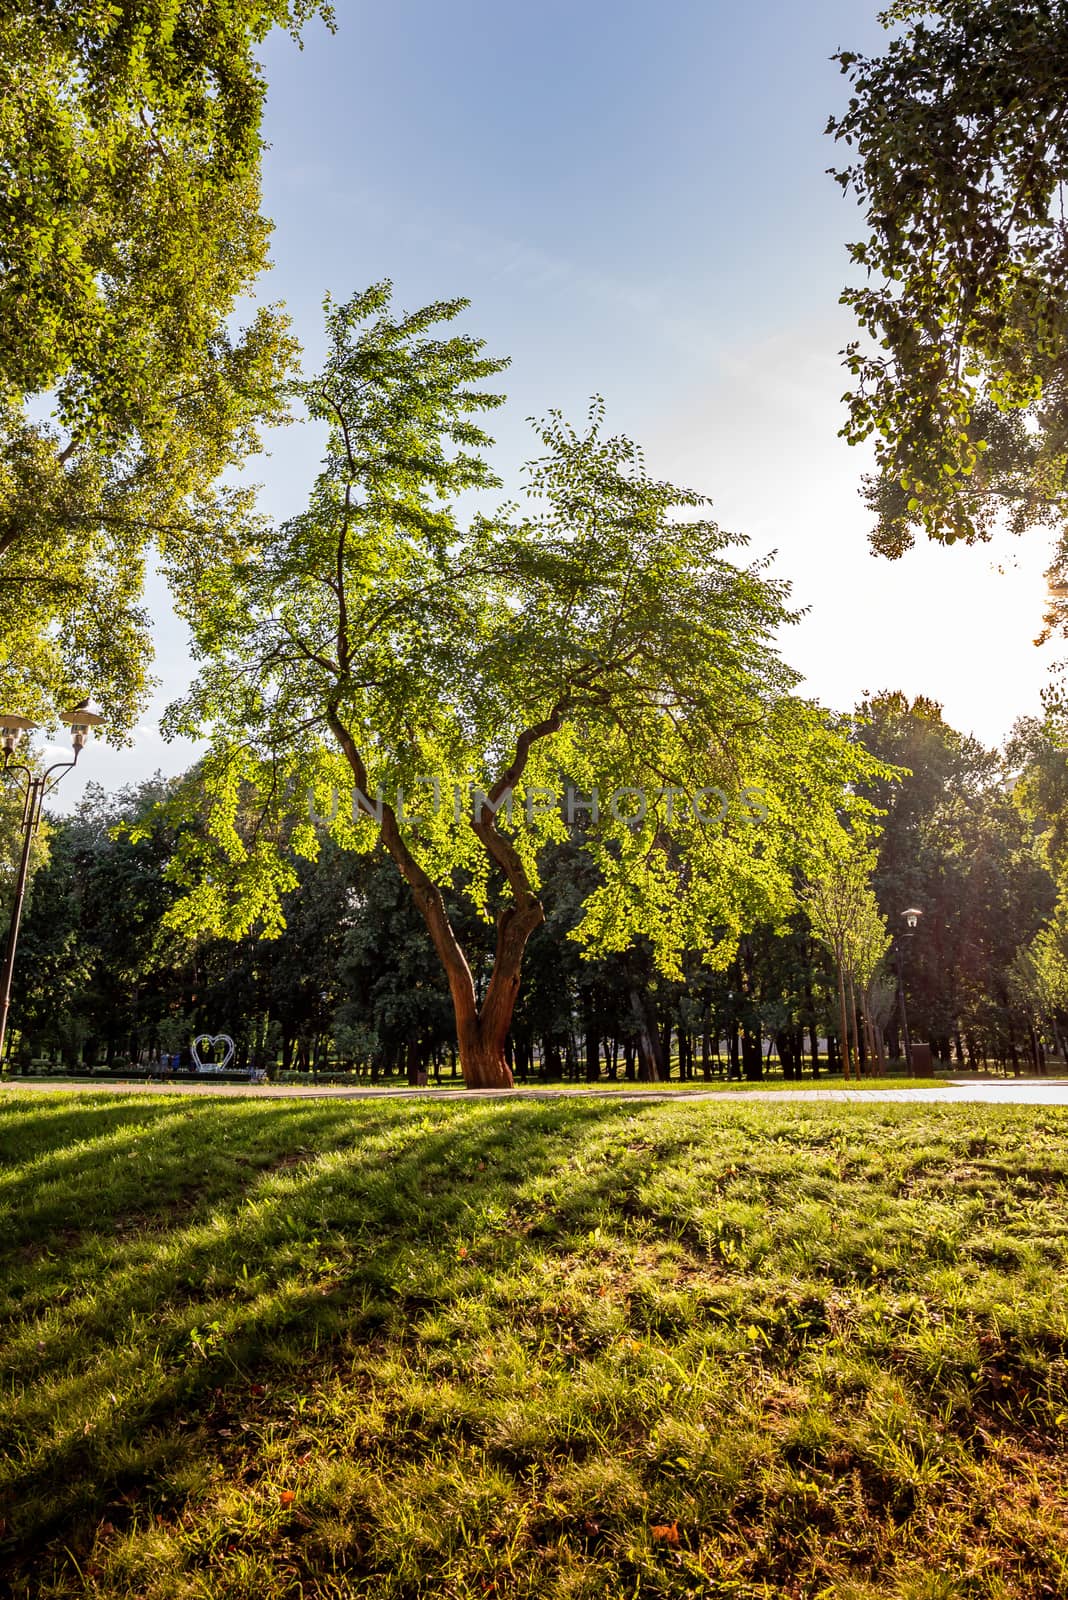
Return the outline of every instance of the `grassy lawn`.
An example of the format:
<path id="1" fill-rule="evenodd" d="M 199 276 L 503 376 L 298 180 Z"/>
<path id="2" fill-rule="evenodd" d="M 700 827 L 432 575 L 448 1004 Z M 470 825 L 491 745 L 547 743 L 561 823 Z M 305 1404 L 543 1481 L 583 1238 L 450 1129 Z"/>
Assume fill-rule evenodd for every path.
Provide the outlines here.
<path id="1" fill-rule="evenodd" d="M 269 1103 L 10 1094 L 0 1100 L 3 1379 L 0 1591 L 14 1596 L 199 1597 L 557 1597 L 562 1600 L 785 1596 L 915 1600 L 1068 1595 L 1068 1111 L 963 1106 L 651 1104 L 607 1100 Z"/>
<path id="2" fill-rule="evenodd" d="M 955 1080 L 952 1073 L 917 1078 L 894 1074 L 844 1078 L 823 1073 L 817 1079 L 807 1075 L 802 1080 L 787 1080 L 777 1073 L 769 1073 L 758 1081 L 698 1078 L 684 1081 L 675 1078 L 649 1083 L 621 1079 L 590 1082 L 571 1080 L 543 1081 L 537 1076 L 517 1081 L 517 1088 L 575 1094 L 629 1093 L 690 1093 L 796 1091 L 843 1089 L 927 1088 Z M 382 1078 L 373 1084 L 368 1080 L 328 1074 L 321 1076 L 290 1073 L 278 1081 L 284 1087 L 345 1087 L 367 1091 L 392 1089 L 406 1090 L 410 1087 L 405 1077 Z M 446 1092 L 467 1096 L 462 1079 L 442 1078 L 439 1084 L 431 1077 L 427 1086 L 419 1093 Z M 54 1085 L 90 1082 L 88 1074 L 77 1078 L 60 1074 L 33 1074 L 33 1082 L 42 1080 Z M 105 1093 L 107 1083 L 144 1082 L 145 1074 L 116 1074 L 100 1086 Z M 195 1082 L 211 1087 L 211 1076 L 196 1078 L 184 1077 L 176 1081 L 180 1084 Z M 5 1074 L 5 1082 L 19 1083 L 18 1075 Z M 957 1074 L 967 1081 L 969 1074 Z M 1035 1078 L 1036 1082 L 1053 1081 Z"/>
<path id="3" fill-rule="evenodd" d="M 571 1083 L 545 1086 L 560 1089 L 568 1093 L 615 1092 L 693 1093 L 793 1091 L 864 1090 L 929 1088 L 953 1080 L 948 1075 L 944 1078 L 931 1076 L 915 1078 L 899 1075 L 875 1075 L 845 1080 L 840 1075 L 815 1078 L 807 1075 L 802 1080 L 786 1080 L 780 1074 L 770 1074 L 757 1081 L 700 1078 L 684 1081 L 673 1079 L 648 1084 L 615 1080 L 586 1085 Z M 533 1081 L 520 1087 L 538 1088 L 542 1086 Z"/>

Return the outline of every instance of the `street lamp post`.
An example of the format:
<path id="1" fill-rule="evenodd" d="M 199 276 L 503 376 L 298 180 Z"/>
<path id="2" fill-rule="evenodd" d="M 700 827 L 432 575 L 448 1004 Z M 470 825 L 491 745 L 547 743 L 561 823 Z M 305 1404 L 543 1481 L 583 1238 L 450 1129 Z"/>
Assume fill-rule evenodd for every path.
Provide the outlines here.
<path id="1" fill-rule="evenodd" d="M 908 1023 L 905 992 L 904 940 L 913 934 L 923 914 L 921 910 L 913 907 L 903 913 L 907 934 L 899 934 L 897 943 L 898 959 L 899 997 L 903 1037 L 908 1071 L 911 1075 L 913 1068 L 912 1046 Z"/>
<path id="2" fill-rule="evenodd" d="M 13 759 L 22 735 L 36 725 L 28 719 L 16 714 L 0 713 L 0 743 L 3 753 L 0 775 L 6 780 L 10 774 L 23 792 L 23 808 L 21 821 L 22 845 L 0 985 L 0 1070 L 3 1063 L 16 950 L 27 881 L 32 842 L 39 829 L 44 800 L 66 772 L 74 767 L 93 727 L 100 724 L 104 718 L 85 701 L 70 711 L 61 714 L 60 718 L 71 730 L 73 757 L 67 761 L 55 763 L 38 775 L 27 765 Z"/>

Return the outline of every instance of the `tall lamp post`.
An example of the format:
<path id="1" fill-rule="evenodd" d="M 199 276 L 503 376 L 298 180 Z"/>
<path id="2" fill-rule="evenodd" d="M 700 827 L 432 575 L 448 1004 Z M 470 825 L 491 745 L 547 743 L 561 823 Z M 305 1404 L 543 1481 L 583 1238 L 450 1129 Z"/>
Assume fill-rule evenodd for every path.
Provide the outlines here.
<path id="1" fill-rule="evenodd" d="M 87 700 L 59 717 L 70 729 L 73 748 L 73 759 L 54 763 L 41 773 L 36 773 L 27 765 L 14 759 L 17 748 L 24 733 L 36 726 L 32 721 L 18 714 L 0 712 L 0 746 L 3 752 L 0 777 L 13 780 L 22 791 L 23 805 L 21 824 L 22 846 L 0 984 L 0 1069 L 3 1063 L 16 950 L 25 893 L 32 842 L 39 829 L 44 800 L 66 772 L 74 767 L 92 729 L 104 720 Z"/>
<path id="2" fill-rule="evenodd" d="M 911 938 L 923 914 L 922 910 L 914 907 L 906 910 L 903 914 L 906 932 L 898 937 L 898 969 L 900 1009 L 907 1068 L 910 1075 L 913 1068 L 912 1046 L 908 1023 L 905 993 L 905 975 L 904 952 L 906 938 Z"/>

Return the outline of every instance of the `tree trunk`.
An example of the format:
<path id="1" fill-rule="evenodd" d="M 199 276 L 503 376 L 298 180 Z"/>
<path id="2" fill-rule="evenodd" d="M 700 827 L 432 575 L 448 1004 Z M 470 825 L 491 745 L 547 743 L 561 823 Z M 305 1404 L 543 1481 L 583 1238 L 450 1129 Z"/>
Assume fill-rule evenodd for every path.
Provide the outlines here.
<path id="1" fill-rule="evenodd" d="M 644 1082 L 661 1081 L 664 1076 L 661 1041 L 656 1025 L 655 1014 L 648 996 L 641 994 L 635 987 L 630 995 L 634 1016 L 638 1023 L 636 1042 L 638 1061 L 638 1080 Z"/>
<path id="2" fill-rule="evenodd" d="M 857 1076 L 862 1078 L 865 1070 L 866 1042 L 859 1024 L 859 1016 L 855 993 L 854 973 L 850 971 L 848 980 L 849 994 L 849 1014 L 853 1047 L 854 1062 Z"/>
<path id="3" fill-rule="evenodd" d="M 843 1077 L 848 1080 L 851 1075 L 851 1066 L 846 1007 L 844 976 L 842 962 L 837 961 L 840 1042 L 843 1072 Z"/>
<path id="4" fill-rule="evenodd" d="M 626 1037 L 624 1041 L 624 1074 L 625 1080 L 631 1082 L 635 1081 L 635 1049 L 632 1037 Z"/>
<path id="5" fill-rule="evenodd" d="M 819 1059 L 818 1026 L 815 1010 L 811 970 L 812 952 L 811 940 L 805 939 L 805 958 L 803 988 L 804 1001 L 803 1028 L 807 1027 L 809 1033 L 811 1050 L 811 1071 L 814 1078 L 819 1077 Z M 802 1037 L 799 1066 L 799 1076 L 802 1069 L 804 1046 Z"/>
<path id="6" fill-rule="evenodd" d="M 403 837 L 394 807 L 382 804 L 379 822 L 383 843 L 410 888 L 446 973 L 453 1005 L 461 1069 L 468 1088 L 513 1088 L 515 1083 L 503 1050 L 518 995 L 523 954 L 531 933 L 544 921 L 544 911 L 528 880 L 521 858 L 509 840 L 496 831 L 493 808 L 521 776 L 531 742 L 560 728 L 562 713 L 556 708 L 548 719 L 520 736 L 514 761 L 505 775 L 493 785 L 470 826 L 506 880 L 513 899 L 498 915 L 496 954 L 489 983 L 480 1006 L 470 966 L 450 922 L 441 891 L 416 860 Z M 362 794 L 368 791 L 367 770 L 355 742 L 332 705 L 326 717 Z"/>
<path id="7" fill-rule="evenodd" d="M 662 1076 L 666 1079 L 670 1079 L 671 1074 L 673 1023 L 670 1016 L 661 1027 L 660 1034 L 661 1045 L 660 1050 L 660 1060 L 662 1064 Z"/>
<path id="8" fill-rule="evenodd" d="M 586 1082 L 598 1082 L 600 1078 L 600 1040 L 597 1030 L 597 1024 L 592 1014 L 588 1012 L 585 1024 Z"/>
<path id="9" fill-rule="evenodd" d="M 1044 1074 L 1044 1065 L 1038 1033 L 1033 1021 L 1029 1019 L 1028 1024 L 1029 1037 L 1032 1059 L 1036 1074 Z"/>
<path id="10" fill-rule="evenodd" d="M 475 1089 L 490 1088 L 511 1088 L 515 1084 L 503 1051 L 503 1035 L 499 1039 L 483 1028 L 476 1017 L 465 1025 L 457 1017 L 457 1030 L 461 1071 L 466 1087 Z"/>
<path id="11" fill-rule="evenodd" d="M 745 1081 L 760 1081 L 762 1077 L 762 1055 L 760 1038 L 750 1027 L 744 1027 L 742 1031 L 742 1059 Z"/>
<path id="12" fill-rule="evenodd" d="M 452 944 L 461 960 L 445 962 L 455 1015 L 461 1068 L 467 1088 L 512 1088 L 515 1082 L 505 1054 L 505 1042 L 518 996 L 523 953 L 530 935 L 543 919 L 541 903 L 535 900 L 531 907 L 506 906 L 499 915 L 496 953 L 492 973 L 481 1007 L 477 1006 L 471 972 L 453 937 Z"/>

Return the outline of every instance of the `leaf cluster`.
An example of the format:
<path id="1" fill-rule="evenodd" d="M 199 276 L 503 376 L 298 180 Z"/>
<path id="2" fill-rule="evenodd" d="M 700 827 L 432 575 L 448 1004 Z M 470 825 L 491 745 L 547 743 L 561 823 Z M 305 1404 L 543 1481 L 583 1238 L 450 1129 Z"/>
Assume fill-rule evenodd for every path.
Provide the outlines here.
<path id="1" fill-rule="evenodd" d="M 1068 510 L 1068 244 L 1061 196 L 1068 171 L 1068 8 L 1059 0 L 938 0 L 938 4 L 905 1 L 882 15 L 893 34 L 880 57 L 841 51 L 836 58 L 852 89 L 847 108 L 827 128 L 850 155 L 834 176 L 863 206 L 868 233 L 849 251 L 864 280 L 843 293 L 864 335 L 844 352 L 853 383 L 844 435 L 853 443 L 873 437 L 878 471 L 866 492 L 878 520 L 872 543 L 882 554 L 899 555 L 919 533 L 946 542 L 986 539 L 1002 512 L 1016 531 L 1040 524 L 1063 528 Z"/>
<path id="2" fill-rule="evenodd" d="M 235 0 L 205 6 L 185 0 L 142 0 L 120 5 L 101 0 L 31 0 L 0 5 L 0 585 L 9 591 L 0 629 L 0 695 L 25 712 L 93 692 L 118 736 L 131 724 L 145 687 L 151 635 L 139 602 L 145 551 L 156 542 L 166 565 L 188 562 L 190 549 L 211 540 L 240 541 L 251 498 L 218 488 L 220 477 L 258 449 L 257 428 L 284 416 L 282 385 L 296 357 L 282 312 L 263 307 L 242 332 L 229 326 L 234 306 L 266 265 L 269 224 L 259 211 L 260 118 L 266 85 L 254 51 L 272 26 L 298 27 L 321 7 L 312 0 Z"/>
<path id="3" fill-rule="evenodd" d="M 326 454 L 306 511 L 262 535 L 251 554 L 199 575 L 184 600 L 202 667 L 191 694 L 171 715 L 174 732 L 213 735 L 202 773 L 214 807 L 210 832 L 222 864 L 180 912 L 240 930 L 259 920 L 276 929 L 275 841 L 314 854 L 315 830 L 296 815 L 310 791 L 320 812 L 343 796 L 330 830 L 339 844 L 370 849 L 380 834 L 371 816 L 379 793 L 415 867 L 443 885 L 459 870 L 484 908 L 496 872 L 537 892 L 539 847 L 567 836 L 560 807 L 526 805 L 540 790 L 629 791 L 634 807 L 602 805 L 588 839 L 601 879 L 576 935 L 593 949 L 624 949 L 641 930 L 668 971 L 685 948 L 705 947 L 722 961 L 747 920 L 775 920 L 792 902 L 796 872 L 842 830 L 840 814 L 865 807 L 849 786 L 871 763 L 847 731 L 795 694 L 796 676 L 778 656 L 776 632 L 791 619 L 785 585 L 769 575 L 767 560 L 737 562 L 744 542 L 709 519 L 705 496 L 653 478 L 633 441 L 606 433 L 599 400 L 580 430 L 554 412 L 534 429 L 542 452 L 528 466 L 523 501 L 460 517 L 458 499 L 496 486 L 477 413 L 502 401 L 482 386 L 504 367 L 467 334 L 433 334 L 464 312 L 462 300 L 395 315 L 386 283 L 326 309 L 330 351 L 324 370 L 298 391 L 312 416 L 328 426 Z M 725 814 L 710 826 L 692 800 L 716 788 L 725 796 Z M 755 829 L 745 787 L 762 791 L 768 823 Z M 256 825 L 243 826 L 246 795 L 258 795 Z M 354 785 L 370 805 L 350 803 Z"/>

